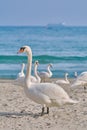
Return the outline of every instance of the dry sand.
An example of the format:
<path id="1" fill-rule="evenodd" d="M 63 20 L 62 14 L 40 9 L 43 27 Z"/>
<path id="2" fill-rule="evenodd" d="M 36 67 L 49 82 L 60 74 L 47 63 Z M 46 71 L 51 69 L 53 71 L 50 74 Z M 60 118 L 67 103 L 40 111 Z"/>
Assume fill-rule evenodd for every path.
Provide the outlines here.
<path id="1" fill-rule="evenodd" d="M 23 87 L 15 85 L 12 84 L 13 80 L 2 80 L 1 78 L 0 83 L 0 130 L 87 130 L 87 94 L 86 90 L 84 93 L 84 90 L 82 86 L 76 87 L 76 88 L 72 90 L 69 85 L 61 85 L 67 92 L 70 96 L 73 99 L 81 101 L 77 104 L 63 106 L 59 108 L 58 107 L 52 108 L 50 108 L 50 112 L 49 115 L 40 116 L 41 109 L 41 105 L 37 104 L 29 99 L 30 98 L 27 98 L 23 90 Z M 55 79 L 51 79 L 50 83 L 51 82 L 55 81 Z"/>

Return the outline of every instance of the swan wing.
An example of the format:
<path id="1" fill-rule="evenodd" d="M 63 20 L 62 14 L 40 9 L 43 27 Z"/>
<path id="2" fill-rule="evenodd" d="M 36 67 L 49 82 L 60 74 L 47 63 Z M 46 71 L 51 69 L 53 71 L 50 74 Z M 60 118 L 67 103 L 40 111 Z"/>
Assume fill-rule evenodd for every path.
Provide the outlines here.
<path id="1" fill-rule="evenodd" d="M 46 104 L 46 105 L 50 104 L 50 106 L 53 105 L 51 106 L 55 105 L 53 106 L 58 105 L 62 104 L 60 105 L 67 103 L 72 103 L 71 100 L 68 95 L 64 90 L 64 89 L 59 86 L 59 85 L 48 83 L 42 83 L 38 84 L 39 83 L 35 84 L 31 84 L 31 88 L 30 86 L 29 91 L 25 92 L 28 94 L 29 98 L 30 98 L 36 102 L 42 104 Z M 74 103 L 74 102 L 72 99 L 73 103 Z"/>
<path id="2" fill-rule="evenodd" d="M 18 78 L 21 77 L 25 77 L 25 74 L 20 72 L 20 74 L 19 72 L 17 76 Z"/>
<path id="3" fill-rule="evenodd" d="M 77 79 L 81 80 L 80 79 L 84 80 L 87 79 L 87 72 L 82 72 L 78 77 Z"/>
<path id="4" fill-rule="evenodd" d="M 71 86 L 72 87 L 83 85 L 87 83 L 87 81 L 80 80 L 76 80 Z"/>
<path id="5" fill-rule="evenodd" d="M 67 82 L 68 81 L 62 80 L 57 80 L 56 83 L 66 84 Z"/>
<path id="6" fill-rule="evenodd" d="M 24 79 L 25 81 L 25 77 L 20 77 L 15 80 L 14 81 L 14 85 L 16 85 L 23 86 L 24 88 L 25 83 Z"/>
<path id="7" fill-rule="evenodd" d="M 79 75 L 75 81 L 71 86 L 72 87 L 76 86 L 83 85 L 87 83 L 87 71 L 83 72 Z"/>
<path id="8" fill-rule="evenodd" d="M 37 79 L 33 76 L 30 77 L 31 81 L 32 82 L 37 82 Z"/>
<path id="9" fill-rule="evenodd" d="M 42 71 L 44 72 L 39 72 L 38 75 L 42 78 L 49 77 L 49 76 L 48 72 L 46 72 Z"/>

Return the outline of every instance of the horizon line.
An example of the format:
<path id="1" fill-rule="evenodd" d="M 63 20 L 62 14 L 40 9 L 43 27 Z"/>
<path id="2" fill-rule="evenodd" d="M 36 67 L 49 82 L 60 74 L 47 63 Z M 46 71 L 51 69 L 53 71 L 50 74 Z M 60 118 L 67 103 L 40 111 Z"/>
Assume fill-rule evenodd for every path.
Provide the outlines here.
<path id="1" fill-rule="evenodd" d="M 52 23 L 49 23 L 44 25 L 38 24 L 34 25 L 36 24 L 32 25 L 34 24 L 30 25 L 0 25 L 0 27 L 39 27 L 37 26 L 41 27 L 45 27 L 50 24 Z M 62 26 L 69 27 L 87 27 L 87 25 L 74 25 L 70 24 L 66 24 Z M 58 23 L 53 23 L 56 25 Z"/>

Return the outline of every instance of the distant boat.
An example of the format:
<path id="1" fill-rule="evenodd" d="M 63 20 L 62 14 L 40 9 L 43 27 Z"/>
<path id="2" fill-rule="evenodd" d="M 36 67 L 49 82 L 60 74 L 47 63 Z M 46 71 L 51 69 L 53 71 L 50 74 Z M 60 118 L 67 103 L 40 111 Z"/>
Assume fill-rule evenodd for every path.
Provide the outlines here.
<path id="1" fill-rule="evenodd" d="M 47 24 L 46 27 L 49 28 L 62 27 L 66 26 L 65 25 L 65 23 L 60 23 L 56 24 Z"/>

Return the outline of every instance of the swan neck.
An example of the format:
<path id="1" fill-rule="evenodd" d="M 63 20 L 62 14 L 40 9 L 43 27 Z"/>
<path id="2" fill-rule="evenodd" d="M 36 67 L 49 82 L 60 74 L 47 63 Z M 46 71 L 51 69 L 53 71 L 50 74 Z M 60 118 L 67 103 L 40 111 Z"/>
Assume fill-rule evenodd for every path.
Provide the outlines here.
<path id="1" fill-rule="evenodd" d="M 34 74 L 36 78 L 37 76 L 37 65 L 35 65 L 34 70 Z"/>
<path id="2" fill-rule="evenodd" d="M 50 67 L 49 65 L 47 69 L 49 74 L 52 75 L 52 73 L 50 69 Z"/>
<path id="3" fill-rule="evenodd" d="M 38 65 L 35 65 L 34 72 L 34 74 L 36 78 L 38 81 L 39 83 L 40 81 L 40 77 L 38 76 L 37 69 Z"/>
<path id="4" fill-rule="evenodd" d="M 32 61 L 32 51 L 30 49 L 28 53 L 27 51 L 28 60 L 27 67 L 26 76 L 26 80 L 30 81 L 31 73 Z"/>
<path id="5" fill-rule="evenodd" d="M 68 81 L 67 75 L 65 75 L 65 80 Z"/>
<path id="6" fill-rule="evenodd" d="M 24 66 L 22 66 L 21 72 L 22 74 L 24 70 Z"/>

